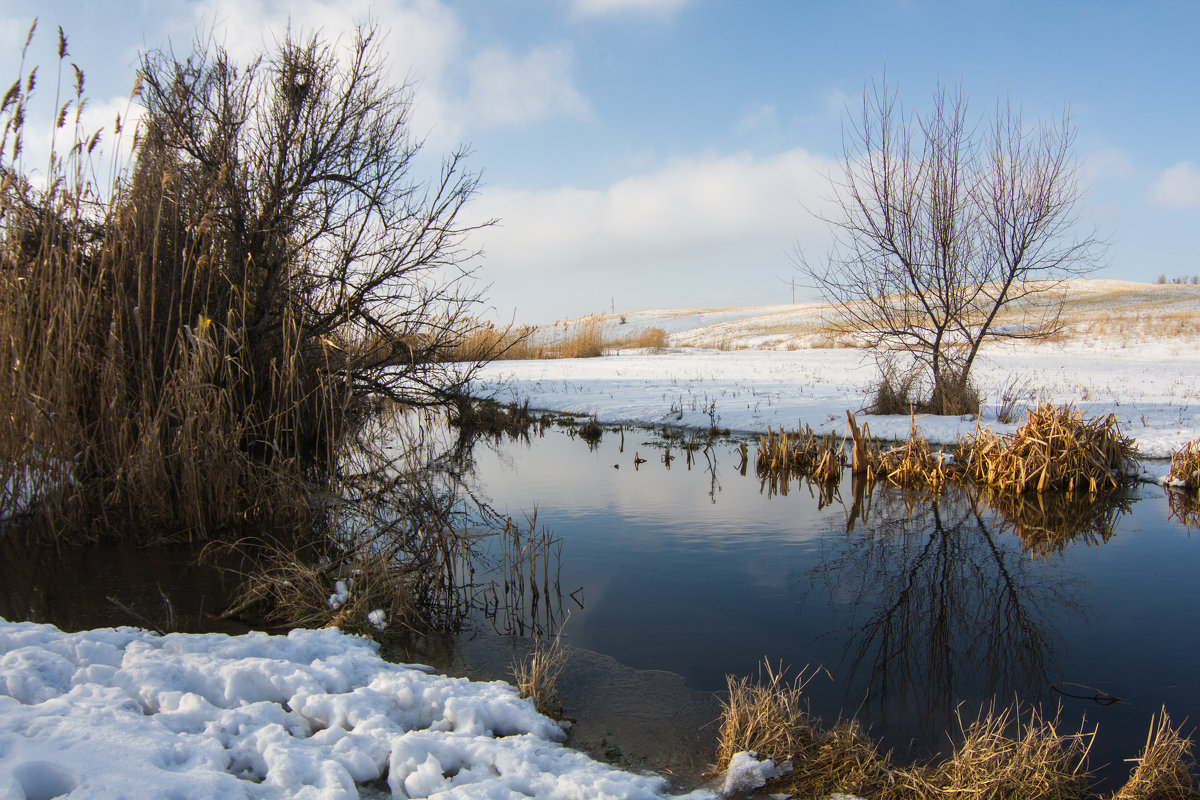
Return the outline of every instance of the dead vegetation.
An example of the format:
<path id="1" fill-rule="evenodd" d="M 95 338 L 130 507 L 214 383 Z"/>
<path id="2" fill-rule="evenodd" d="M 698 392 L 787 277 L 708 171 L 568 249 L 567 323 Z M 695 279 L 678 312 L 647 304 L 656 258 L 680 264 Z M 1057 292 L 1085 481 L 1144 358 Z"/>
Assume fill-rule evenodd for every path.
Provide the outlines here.
<path id="1" fill-rule="evenodd" d="M 819 438 L 807 425 L 802 425 L 796 433 L 789 434 L 781 427 L 779 431 L 769 430 L 766 435 L 759 437 L 755 461 L 756 471 L 760 478 L 772 477 L 785 481 L 795 478 L 809 478 L 818 483 L 838 483 L 845 464 L 843 443 L 831 433 Z"/>
<path id="2" fill-rule="evenodd" d="M 631 349 L 643 349 L 657 352 L 668 346 L 668 334 L 660 327 L 644 328 L 622 336 L 617 334 L 605 315 L 596 314 L 576 320 L 562 321 L 547 326 L 527 326 L 500 328 L 491 323 L 480 323 L 462 337 L 462 341 L 449 356 L 450 361 L 526 360 L 572 358 L 594 358 L 616 350 Z"/>
<path id="3" fill-rule="evenodd" d="M 568 662 L 569 654 L 562 642 L 562 627 L 549 640 L 543 635 L 535 636 L 532 647 L 526 657 L 512 665 L 511 670 L 521 698 L 532 698 L 535 707 L 540 713 L 559 719 L 563 713 L 561 698 L 557 689 L 557 682 Z"/>
<path id="4" fill-rule="evenodd" d="M 1184 447 L 1172 454 L 1170 467 L 1168 475 L 1168 485 L 1181 488 L 1195 499 L 1200 501 L 1200 438 L 1187 443 Z"/>
<path id="5" fill-rule="evenodd" d="M 736 752 L 751 751 L 780 763 L 790 760 L 791 770 L 768 783 L 766 789 L 802 797 L 826 797 L 839 792 L 882 800 L 942 800 L 967 797 L 994 800 L 1080 800 L 1093 797 L 1087 759 L 1097 729 L 1064 730 L 1058 712 L 1048 716 L 1035 708 L 987 707 L 972 721 L 958 714 L 958 728 L 950 754 L 936 760 L 899 766 L 853 720 L 841 721 L 829 729 L 807 711 L 803 699 L 804 673 L 790 680 L 785 669 L 763 662 L 757 680 L 727 675 L 728 693 L 723 703 L 716 765 L 724 770 Z M 1143 753 L 1134 760 L 1130 777 L 1110 800 L 1196 800 L 1190 740 L 1163 713 L 1153 720 Z"/>
<path id="6" fill-rule="evenodd" d="M 1140 755 L 1135 759 L 1130 759 L 1134 766 L 1129 779 L 1113 796 L 1112 800 L 1197 800 L 1200 796 L 1195 775 L 1196 765 L 1192 755 L 1192 740 L 1182 733 L 1182 726 L 1173 726 L 1164 707 L 1151 723 L 1146 742 Z"/>
<path id="7" fill-rule="evenodd" d="M 1086 491 L 1093 493 L 1117 488 L 1135 467 L 1137 451 L 1133 438 L 1122 435 L 1115 415 L 1085 420 L 1081 412 L 1074 408 L 1043 403 L 1028 412 L 1026 420 L 1014 433 L 1000 435 L 981 427 L 957 447 L 955 460 L 964 474 L 974 482 L 992 487 L 1001 492 Z"/>

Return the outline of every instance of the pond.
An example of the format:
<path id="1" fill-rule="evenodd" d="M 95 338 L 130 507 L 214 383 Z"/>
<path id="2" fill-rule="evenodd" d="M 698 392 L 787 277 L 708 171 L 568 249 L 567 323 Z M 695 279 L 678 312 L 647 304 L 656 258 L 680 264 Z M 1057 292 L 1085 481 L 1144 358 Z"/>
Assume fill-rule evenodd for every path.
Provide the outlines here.
<path id="1" fill-rule="evenodd" d="M 618 763 L 696 776 L 713 757 L 719 694 L 728 675 L 755 676 L 764 659 L 811 676 L 806 691 L 812 711 L 827 722 L 854 715 L 902 761 L 924 757 L 945 746 L 959 710 L 968 721 L 988 703 L 1061 705 L 1067 729 L 1085 719 L 1100 728 L 1089 763 L 1111 789 L 1144 742 L 1151 716 L 1165 707 L 1175 722 L 1200 719 L 1200 542 L 1190 535 L 1200 513 L 1174 507 L 1161 487 L 1141 484 L 1106 502 L 1033 503 L 996 509 L 953 488 L 936 495 L 877 488 L 869 494 L 845 475 L 832 495 L 794 480 L 786 485 L 761 484 L 733 441 L 722 440 L 687 451 L 679 438 L 641 429 L 609 430 L 591 447 L 571 428 L 549 427 L 538 437 L 477 443 L 465 478 L 473 493 L 526 528 L 536 511 L 536 531 L 557 540 L 549 578 L 561 591 L 549 606 L 543 593 L 538 617 L 548 630 L 560 626 L 573 654 L 560 684 L 575 746 Z M 56 623 L 66 629 L 135 623 L 181 630 L 240 632 L 246 628 L 221 617 L 237 577 L 194 564 L 195 555 L 124 547 L 56 548 L 0 537 L 0 616 Z M 395 659 L 424 662 L 473 678 L 507 678 L 529 639 L 494 634 L 495 617 L 461 633 L 387 644 Z M 481 570 L 480 585 L 497 578 Z"/>
<path id="2" fill-rule="evenodd" d="M 700 692 L 722 692 L 726 675 L 755 675 L 763 659 L 814 675 L 807 688 L 812 710 L 827 721 L 854 715 L 902 759 L 922 757 L 944 745 L 959 707 L 968 722 L 986 704 L 1035 703 L 1051 711 L 1061 702 L 1068 728 L 1084 717 L 1100 728 L 1089 762 L 1109 781 L 1122 777 L 1144 742 L 1151 715 L 1165 707 L 1176 723 L 1200 718 L 1200 545 L 1156 485 L 1134 487 L 1107 502 L 1035 503 L 999 512 L 953 488 L 933 496 L 880 488 L 855 500 L 848 476 L 830 498 L 795 481 L 788 487 L 761 486 L 752 464 L 743 476 L 736 444 L 723 441 L 690 454 L 648 430 L 609 430 L 592 448 L 568 430 L 553 427 L 537 438 L 475 448 L 477 492 L 518 519 L 536 509 L 536 523 L 561 541 L 560 586 L 564 595 L 565 638 L 570 646 L 602 653 L 634 669 L 670 671 Z"/>

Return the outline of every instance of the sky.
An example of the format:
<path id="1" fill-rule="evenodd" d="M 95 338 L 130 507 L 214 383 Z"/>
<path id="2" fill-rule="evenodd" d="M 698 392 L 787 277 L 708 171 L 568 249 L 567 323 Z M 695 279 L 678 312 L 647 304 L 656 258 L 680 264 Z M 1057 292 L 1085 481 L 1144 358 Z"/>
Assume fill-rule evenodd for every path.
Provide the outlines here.
<path id="1" fill-rule="evenodd" d="M 1200 2 L 1108 2 L 1104 0 L 845 0 L 339 0 L 155 0 L 120 2 L 73 0 L 0 0 L 0 76 L 17 74 L 19 49 L 34 15 L 41 19 L 28 62 L 42 64 L 42 92 L 53 92 L 55 25 L 64 27 L 71 59 L 86 72 L 90 120 L 107 125 L 117 111 L 125 115 L 140 51 L 170 47 L 185 53 L 198 34 L 242 58 L 271 47 L 286 29 L 344 39 L 357 23 L 373 22 L 384 36 L 394 80 L 414 85 L 413 133 L 425 140 L 422 177 L 434 178 L 441 157 L 463 145 L 470 149 L 469 168 L 481 174 L 481 188 L 468 210 L 471 220 L 496 220 L 470 241 L 483 252 L 475 271 L 486 298 L 481 312 L 501 322 L 540 323 L 597 312 L 776 304 L 817 298 L 796 268 L 796 252 L 819 258 L 829 249 L 830 177 L 838 167 L 847 115 L 860 107 L 864 86 L 885 76 L 907 111 L 925 111 L 937 83 L 961 85 L 973 117 L 982 118 L 1002 102 L 1019 106 L 1026 120 L 1058 120 L 1066 110 L 1077 133 L 1071 154 L 1080 162 L 1088 190 L 1078 208 L 1080 231 L 1096 232 L 1110 244 L 1098 277 L 1146 281 L 1200 274 L 1200 45 Z"/>

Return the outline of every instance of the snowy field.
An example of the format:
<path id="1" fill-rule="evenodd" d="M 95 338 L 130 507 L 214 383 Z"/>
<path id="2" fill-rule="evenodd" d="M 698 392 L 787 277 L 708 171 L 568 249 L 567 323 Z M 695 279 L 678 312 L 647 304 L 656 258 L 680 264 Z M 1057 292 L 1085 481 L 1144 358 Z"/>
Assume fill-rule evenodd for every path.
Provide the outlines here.
<path id="1" fill-rule="evenodd" d="M 813 304 L 740 310 L 638 312 L 622 316 L 634 328 L 660 327 L 669 332 L 670 347 L 661 352 L 623 351 L 593 359 L 493 362 L 482 374 L 475 392 L 504 402 L 528 400 L 533 408 L 594 416 L 602 422 L 708 428 L 713 420 L 734 432 L 757 433 L 782 426 L 792 431 L 802 422 L 821 432 L 845 433 L 847 410 L 858 412 L 870 403 L 871 385 L 877 374 L 872 352 L 848 347 L 804 347 L 821 337 L 823 307 Z M 1002 432 L 1018 426 L 997 422 L 997 409 L 1006 392 L 1019 396 L 1018 409 L 1044 401 L 1074 404 L 1086 417 L 1116 414 L 1123 432 L 1136 438 L 1143 459 L 1162 459 L 1200 434 L 1200 288 L 1189 286 L 1160 286 L 1088 280 L 1077 285 L 1068 308 L 1066 333 L 1052 341 L 1037 343 L 991 343 L 982 350 L 972 375 L 985 401 L 980 423 Z M 976 419 L 919 416 L 917 426 L 932 442 L 950 444 L 975 428 Z M 906 438 L 910 428 L 909 416 L 863 416 L 878 439 Z"/>

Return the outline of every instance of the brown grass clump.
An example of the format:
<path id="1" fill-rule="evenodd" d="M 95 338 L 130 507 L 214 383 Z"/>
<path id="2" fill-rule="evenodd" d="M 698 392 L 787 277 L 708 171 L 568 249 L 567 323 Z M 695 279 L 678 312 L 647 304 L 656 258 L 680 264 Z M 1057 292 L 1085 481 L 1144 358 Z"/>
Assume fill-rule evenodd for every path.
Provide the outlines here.
<path id="1" fill-rule="evenodd" d="M 759 477 L 780 477 L 785 480 L 791 477 L 807 477 L 819 483 L 835 483 L 839 481 L 845 462 L 843 443 L 833 435 L 817 436 L 809 426 L 802 424 L 795 433 L 789 434 L 781 427 L 777 433 L 770 429 L 765 436 L 759 436 L 755 465 Z"/>
<path id="2" fill-rule="evenodd" d="M 802 706 L 802 693 L 807 681 L 802 674 L 789 681 L 784 671 L 764 662 L 757 681 L 727 675 L 729 694 L 723 705 L 716 767 L 725 769 L 736 752 L 750 751 L 778 762 L 791 761 L 791 770 L 767 784 L 770 791 L 784 791 L 799 797 L 825 797 L 840 791 L 880 800 L 943 800 L 969 798 L 984 800 L 1079 800 L 1092 796 L 1087 760 L 1097 729 L 1062 730 L 1058 711 L 1048 717 L 1036 708 L 988 706 L 969 724 L 958 714 L 959 734 L 951 754 L 939 760 L 902 767 L 895 764 L 852 719 L 827 729 Z M 1190 740 L 1171 724 L 1164 710 L 1152 724 L 1146 745 L 1125 785 L 1109 800 L 1198 800 L 1200 793 L 1196 788 Z"/>
<path id="3" fill-rule="evenodd" d="M 1128 780 L 1113 796 L 1111 800 L 1196 800 L 1200 795 L 1193 774 L 1196 766 L 1191 753 L 1192 741 L 1181 733 L 1181 726 L 1173 727 L 1164 707 L 1160 712 L 1156 721 L 1152 718 L 1146 743 L 1139 757 L 1130 760 L 1135 766 Z"/>
<path id="4" fill-rule="evenodd" d="M 549 643 L 542 635 L 535 638 L 533 646 L 525 659 L 512 665 L 511 670 L 521 697 L 533 699 L 535 707 L 539 713 L 556 718 L 562 714 L 561 699 L 557 690 L 557 681 L 566 666 L 569 656 L 561 641 L 561 627 Z"/>
<path id="5" fill-rule="evenodd" d="M 974 721 L 965 725 L 959 715 L 962 740 L 949 757 L 938 764 L 905 769 L 902 780 L 914 797 L 969 797 L 984 800 L 1019 798 L 1026 800 L 1063 800 L 1083 797 L 1090 780 L 1084 764 L 1096 732 L 1060 733 L 1058 713 L 1048 718 L 1031 708 L 1022 722 L 1019 710 L 1012 708 L 998 710 L 990 707 Z"/>
<path id="6" fill-rule="evenodd" d="M 759 681 L 752 681 L 749 677 L 727 676 L 728 697 L 722 701 L 722 714 L 718 742 L 717 769 L 725 769 L 735 752 L 750 751 L 781 761 L 790 758 L 813 743 L 816 736 L 814 719 L 810 717 L 802 701 L 803 691 L 812 676 L 805 677 L 803 669 L 793 680 L 787 679 L 787 669 L 773 667 L 765 658 L 759 669 Z"/>
<path id="7" fill-rule="evenodd" d="M 999 490 L 1016 492 L 1057 490 L 1094 492 L 1117 488 L 1122 480 L 1134 469 L 1137 450 L 1133 439 L 1122 435 L 1115 415 L 1085 420 L 1081 412 L 1068 406 L 1057 407 L 1045 402 L 1028 412 L 1026 422 L 1011 434 L 1000 435 L 979 427 L 973 436 L 959 443 L 955 458 L 966 477 Z"/>
<path id="8" fill-rule="evenodd" d="M 1187 443 L 1184 447 L 1172 454 L 1168 480 L 1170 485 L 1184 488 L 1187 492 L 1195 494 L 1196 498 L 1200 500 L 1200 439 Z"/>
<path id="9" fill-rule="evenodd" d="M 940 488 L 949 479 L 949 465 L 942 450 L 937 450 L 936 454 L 930 447 L 927 439 L 918 432 L 913 417 L 908 440 L 881 453 L 875 472 L 889 483 L 902 488 L 921 487 Z"/>

